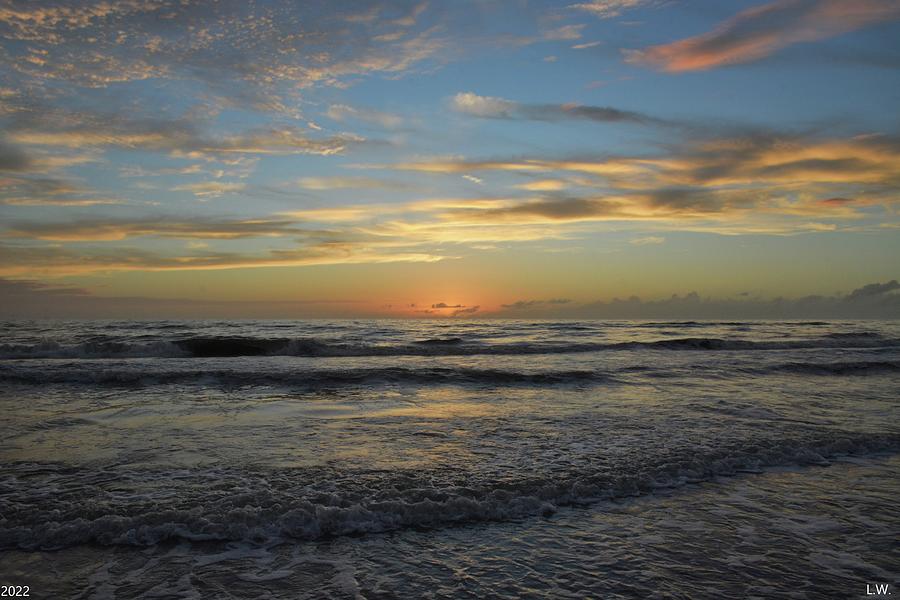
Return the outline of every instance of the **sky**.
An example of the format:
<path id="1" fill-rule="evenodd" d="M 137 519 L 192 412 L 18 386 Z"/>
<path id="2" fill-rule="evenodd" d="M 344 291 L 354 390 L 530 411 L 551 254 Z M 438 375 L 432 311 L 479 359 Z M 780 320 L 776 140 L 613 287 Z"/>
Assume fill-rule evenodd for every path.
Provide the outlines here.
<path id="1" fill-rule="evenodd" d="M 0 1 L 0 315 L 37 317 L 320 317 L 537 318 L 900 317 L 900 0 L 573 0 L 346 1 L 154 0 Z"/>

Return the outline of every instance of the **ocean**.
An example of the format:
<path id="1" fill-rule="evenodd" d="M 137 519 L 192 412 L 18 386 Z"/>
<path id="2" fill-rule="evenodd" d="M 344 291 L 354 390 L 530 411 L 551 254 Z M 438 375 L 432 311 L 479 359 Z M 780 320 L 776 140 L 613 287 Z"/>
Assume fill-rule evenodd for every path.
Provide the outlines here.
<path id="1" fill-rule="evenodd" d="M 461 320 L 333 321 L 21 321 L 0 323 L 0 585 L 27 586 L 33 598 L 863 598 L 878 585 L 900 586 L 900 323 L 872 321 L 704 322 Z"/>

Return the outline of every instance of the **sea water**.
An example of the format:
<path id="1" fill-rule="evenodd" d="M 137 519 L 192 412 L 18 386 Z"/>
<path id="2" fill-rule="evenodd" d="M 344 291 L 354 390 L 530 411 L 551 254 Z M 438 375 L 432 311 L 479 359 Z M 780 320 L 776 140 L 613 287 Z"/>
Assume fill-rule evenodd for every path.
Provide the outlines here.
<path id="1" fill-rule="evenodd" d="M 874 321 L 703 322 L 569 321 L 312 321 L 7 322 L 0 324 L 0 585 L 29 585 L 31 597 L 131 598 L 136 597 L 365 598 L 866 597 L 866 585 L 900 584 L 899 460 L 900 324 Z"/>

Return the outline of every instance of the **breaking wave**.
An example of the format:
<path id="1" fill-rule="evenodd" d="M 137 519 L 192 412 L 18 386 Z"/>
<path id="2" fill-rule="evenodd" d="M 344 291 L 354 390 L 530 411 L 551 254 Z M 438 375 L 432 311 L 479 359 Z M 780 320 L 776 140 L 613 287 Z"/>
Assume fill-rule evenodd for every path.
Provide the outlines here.
<path id="1" fill-rule="evenodd" d="M 651 456 L 633 456 L 631 464 L 609 466 L 600 461 L 595 467 L 562 475 L 519 473 L 496 482 L 435 484 L 435 473 L 395 472 L 330 473 L 324 468 L 253 472 L 226 471 L 158 474 L 170 489 L 170 494 L 128 494 L 101 472 L 71 470 L 56 474 L 45 466 L 13 465 L 0 483 L 0 548 L 57 549 L 83 544 L 150 546 L 167 540 L 230 540 L 264 544 L 288 539 L 311 540 L 348 535 L 552 515 L 559 507 L 589 504 L 604 500 L 648 494 L 659 488 L 671 488 L 770 467 L 824 465 L 837 456 L 895 452 L 900 448 L 900 436 L 893 434 L 864 435 L 856 433 L 833 431 L 765 442 L 747 440 L 724 442 L 715 448 L 707 446 L 674 449 Z M 31 489 L 41 477 L 47 481 L 45 490 Z M 78 483 L 69 490 L 64 481 Z"/>

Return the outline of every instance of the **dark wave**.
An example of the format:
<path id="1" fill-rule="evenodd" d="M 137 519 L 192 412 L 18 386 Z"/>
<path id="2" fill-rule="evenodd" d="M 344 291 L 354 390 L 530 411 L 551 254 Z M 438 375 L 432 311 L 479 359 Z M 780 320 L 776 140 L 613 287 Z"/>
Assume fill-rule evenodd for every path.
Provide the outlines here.
<path id="1" fill-rule="evenodd" d="M 830 324 L 824 321 L 790 321 L 784 322 L 762 321 L 700 321 L 690 320 L 688 321 L 653 321 L 634 323 L 629 323 L 628 326 L 638 328 L 678 328 L 709 327 L 726 326 L 731 327 L 760 325 L 758 324 L 775 325 L 800 326 L 825 326 Z"/>
<path id="2" fill-rule="evenodd" d="M 868 331 L 857 331 L 855 332 L 841 332 L 831 333 L 824 336 L 828 338 L 841 340 L 848 339 L 858 339 L 862 338 L 873 339 L 879 339 L 883 337 L 882 335 L 876 332 Z"/>
<path id="3" fill-rule="evenodd" d="M 767 441 L 737 440 L 710 446 L 688 447 L 649 456 L 639 453 L 626 464 L 610 466 L 602 459 L 594 466 L 563 474 L 518 472 L 492 482 L 436 483 L 441 477 L 431 472 L 331 472 L 328 467 L 262 472 L 217 471 L 173 478 L 165 473 L 157 474 L 158 479 L 171 481 L 172 493 L 160 498 L 119 493 L 106 483 L 121 480 L 121 474 L 67 468 L 62 475 L 46 465 L 9 465 L 9 477 L 0 492 L 0 549 L 51 550 L 85 544 L 149 546 L 169 540 L 226 540 L 265 544 L 293 539 L 310 540 L 413 528 L 428 528 L 553 514 L 559 507 L 588 504 L 604 500 L 648 494 L 660 488 L 671 488 L 776 466 L 826 465 L 837 456 L 895 452 L 900 448 L 900 435 L 832 431 Z"/>
<path id="4" fill-rule="evenodd" d="M 463 339 L 458 337 L 451 338 L 437 338 L 422 340 L 413 343 L 426 346 L 437 346 L 454 345 L 458 345 L 463 343 Z"/>
<path id="5" fill-rule="evenodd" d="M 636 342 L 610 345 L 618 349 L 637 349 L 644 348 L 670 350 L 714 350 L 718 351 L 741 350 L 786 350 L 795 349 L 862 348 L 893 347 L 900 346 L 900 339 L 888 339 L 859 336 L 836 338 L 825 336 L 819 338 L 800 340 L 770 341 L 758 341 L 739 339 L 708 338 L 704 337 L 682 338 L 677 338 L 648 342 Z"/>
<path id="6" fill-rule="evenodd" d="M 646 322 L 632 325 L 633 327 L 640 328 L 688 328 L 712 326 L 729 325 L 738 324 L 743 325 L 744 323 L 703 322 L 697 321 L 660 321 L 658 322 Z"/>
<path id="7" fill-rule="evenodd" d="M 779 373 L 787 373 L 803 375 L 842 376 L 860 376 L 873 374 L 900 373 L 900 362 L 896 361 L 845 361 L 828 363 L 812 362 L 793 362 L 769 366 L 753 370 L 757 373 L 762 374 Z"/>
<path id="8" fill-rule="evenodd" d="M 334 357 L 516 355 L 576 353 L 623 350 L 756 350 L 899 347 L 900 340 L 867 334 L 829 335 L 816 338 L 778 341 L 760 341 L 703 337 L 673 338 L 653 341 L 608 343 L 600 342 L 533 342 L 488 344 L 467 341 L 462 338 L 439 338 L 403 343 L 370 344 L 315 338 L 195 337 L 158 342 L 94 341 L 70 345 L 47 342 L 31 345 L 0 344 L 0 358 L 11 359 L 54 358 L 190 358 L 260 356 Z"/>
<path id="9" fill-rule="evenodd" d="M 85 368 L 77 362 L 35 366 L 20 363 L 0 366 L 0 382 L 28 385 L 60 384 L 133 387 L 147 387 L 157 385 L 194 385 L 228 387 L 251 386 L 276 386 L 305 389 L 391 384 L 513 386 L 611 383 L 622 384 L 631 381 L 630 375 L 655 378 L 677 378 L 696 375 L 698 371 L 708 371 L 708 365 L 700 364 L 669 369 L 650 365 L 634 365 L 612 370 L 558 370 L 528 371 L 458 367 L 404 367 L 400 366 L 320 369 L 266 370 L 265 365 L 250 369 L 205 368 L 201 369 L 166 369 L 165 363 L 145 364 L 130 364 L 126 362 L 101 368 Z M 791 374 L 814 376 L 862 376 L 900 373 L 900 361 L 862 361 L 792 362 L 758 366 L 735 366 L 733 370 L 720 367 L 706 376 Z"/>
<path id="10" fill-rule="evenodd" d="M 124 367 L 120 368 L 86 369 L 72 364 L 53 368 L 25 368 L 0 366 L 0 382 L 38 385 L 53 384 L 75 384 L 138 387 L 166 384 L 190 384 L 226 386 L 252 386 L 270 385 L 297 388 L 321 388 L 372 384 L 391 384 L 398 383 L 439 385 L 443 384 L 514 385 L 546 385 L 597 382 L 612 382 L 613 378 L 607 374 L 593 371 L 573 370 L 524 372 L 508 370 L 446 367 L 416 368 L 394 367 L 343 369 L 319 369 L 295 371 L 243 371 L 222 369 L 182 370 L 167 370 L 148 365 L 138 369 Z"/>

